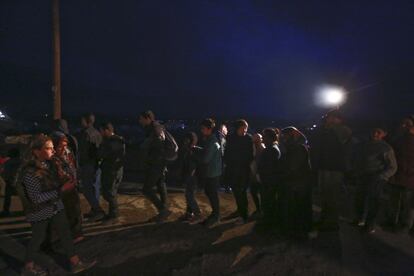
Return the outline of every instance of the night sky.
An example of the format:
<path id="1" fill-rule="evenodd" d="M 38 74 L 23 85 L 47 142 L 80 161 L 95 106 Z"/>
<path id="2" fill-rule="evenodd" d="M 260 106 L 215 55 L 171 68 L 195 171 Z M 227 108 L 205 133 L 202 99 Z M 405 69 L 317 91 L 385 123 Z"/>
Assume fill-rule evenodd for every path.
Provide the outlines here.
<path id="1" fill-rule="evenodd" d="M 318 85 L 326 83 L 341 85 L 350 91 L 349 102 L 343 107 L 351 117 L 375 118 L 396 117 L 414 112 L 414 1 L 283 1 L 234 1 L 214 0 L 150 1 L 61 0 L 61 33 L 63 113 L 67 116 L 89 111 L 114 115 L 135 115 L 146 109 L 152 109 L 162 117 L 197 118 L 212 114 L 223 117 L 245 117 L 295 119 L 318 115 L 324 111 L 313 104 L 314 90 Z M 15 0 L 0 0 L 0 108 L 5 108 L 13 116 L 28 116 L 51 112 L 52 45 L 51 40 L 51 1 Z"/>

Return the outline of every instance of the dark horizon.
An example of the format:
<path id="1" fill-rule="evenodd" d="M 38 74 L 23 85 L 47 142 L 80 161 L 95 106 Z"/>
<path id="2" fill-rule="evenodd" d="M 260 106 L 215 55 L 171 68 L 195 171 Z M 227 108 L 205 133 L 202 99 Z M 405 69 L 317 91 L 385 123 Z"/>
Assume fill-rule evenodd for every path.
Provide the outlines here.
<path id="1" fill-rule="evenodd" d="M 212 115 L 223 118 L 247 117 L 290 120 L 317 118 L 327 110 L 313 105 L 313 92 L 317 86 L 327 83 L 343 86 L 350 92 L 348 101 L 343 108 L 349 118 L 374 119 L 398 118 L 411 113 L 414 100 L 412 77 L 413 73 L 414 24 L 412 4 L 408 1 L 380 1 L 372 5 L 352 1 L 345 3 L 312 3 L 297 1 L 287 3 L 259 2 L 242 0 L 223 3 L 216 1 L 185 1 L 178 3 L 163 1 L 129 1 L 115 4 L 109 1 L 89 2 L 79 1 L 61 2 L 62 80 L 63 116 L 77 116 L 88 111 L 116 116 L 137 116 L 141 110 L 151 109 L 162 118 L 199 118 Z M 0 47 L 0 110 L 5 109 L 13 117 L 38 116 L 52 111 L 51 81 L 52 77 L 51 8 L 50 2 L 38 3 L 31 1 L 3 1 L 0 5 L 0 33 L 2 40 Z"/>

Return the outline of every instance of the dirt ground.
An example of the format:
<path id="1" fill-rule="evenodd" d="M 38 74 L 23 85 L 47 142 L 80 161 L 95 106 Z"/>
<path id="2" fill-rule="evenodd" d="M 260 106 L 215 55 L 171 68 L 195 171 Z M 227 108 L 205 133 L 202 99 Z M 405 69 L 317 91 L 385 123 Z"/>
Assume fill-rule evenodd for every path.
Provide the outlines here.
<path id="1" fill-rule="evenodd" d="M 156 214 L 155 210 L 142 195 L 119 195 L 121 221 L 115 225 L 105 227 L 96 223 L 84 223 L 84 232 L 87 239 L 76 246 L 77 252 L 84 258 L 98 260 L 98 265 L 82 275 L 391 275 L 414 275 L 414 241 L 408 236 L 393 234 L 380 230 L 374 235 L 363 234 L 347 223 L 345 218 L 341 223 L 341 230 L 337 233 L 320 233 L 316 238 L 305 241 L 290 241 L 270 235 L 260 235 L 254 229 L 255 221 L 239 226 L 234 224 L 234 220 L 225 220 L 217 227 L 209 229 L 199 224 L 192 225 L 177 221 L 178 217 L 182 215 L 185 209 L 184 195 L 179 192 L 169 194 L 170 206 L 173 213 L 165 224 L 145 223 L 149 218 Z M 24 247 L 30 238 L 30 227 L 24 221 L 18 199 L 14 198 L 12 207 L 13 217 L 0 219 L 0 275 L 17 275 L 21 268 L 24 258 Z M 58 246 L 55 253 L 49 253 L 50 258 L 44 261 L 53 275 L 65 275 L 67 266 Z M 221 209 L 224 217 L 236 210 L 232 194 L 220 193 Z M 197 197 L 204 216 L 209 213 L 208 201 L 202 193 L 198 193 Z M 86 202 L 82 197 L 82 208 L 84 212 L 88 211 Z"/>

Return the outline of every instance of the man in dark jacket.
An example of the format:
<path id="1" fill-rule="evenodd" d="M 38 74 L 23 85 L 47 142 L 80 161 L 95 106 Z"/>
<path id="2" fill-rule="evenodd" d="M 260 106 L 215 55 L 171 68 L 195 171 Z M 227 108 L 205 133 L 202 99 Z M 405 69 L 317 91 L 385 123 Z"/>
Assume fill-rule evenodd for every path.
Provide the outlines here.
<path id="1" fill-rule="evenodd" d="M 349 148 L 352 133 L 350 129 L 343 124 L 343 119 L 339 110 L 332 110 L 325 115 L 323 125 L 318 129 L 311 145 L 312 168 L 318 172 L 318 182 L 321 195 L 321 219 L 319 227 L 319 231 L 339 231 L 339 214 L 338 205 L 340 192 L 344 181 L 344 174 L 349 168 Z"/>
<path id="2" fill-rule="evenodd" d="M 203 154 L 201 158 L 201 162 L 204 166 L 204 172 L 203 181 L 205 192 L 210 202 L 212 212 L 208 218 L 202 223 L 210 228 L 215 226 L 219 224 L 220 220 L 220 209 L 219 202 L 218 189 L 220 178 L 222 174 L 222 156 L 219 142 L 217 138 L 213 133 L 215 126 L 215 121 L 209 118 L 201 121 L 201 132 L 203 136 Z"/>
<path id="3" fill-rule="evenodd" d="M 281 130 L 281 147 L 283 152 L 280 163 L 281 177 L 278 198 L 279 197 L 277 210 L 280 229 L 283 233 L 296 238 L 306 238 L 312 227 L 312 202 L 311 198 L 312 188 L 312 184 L 310 180 L 310 171 L 311 173 L 309 154 L 305 136 L 295 127 L 288 127 Z"/>
<path id="4" fill-rule="evenodd" d="M 258 173 L 260 182 L 262 186 L 261 187 L 263 217 L 258 226 L 264 230 L 269 230 L 276 225 L 276 197 L 278 185 L 280 181 L 280 161 L 281 153 L 277 144 L 277 134 L 274 129 L 270 128 L 263 129 L 263 141 L 265 145 L 265 148 L 261 154 L 258 164 Z"/>
<path id="5" fill-rule="evenodd" d="M 91 208 L 91 212 L 85 216 L 91 221 L 96 221 L 101 219 L 104 217 L 104 213 L 99 204 L 99 193 L 100 187 L 97 186 L 96 175 L 98 167 L 98 154 L 97 156 L 98 149 L 102 141 L 102 137 L 98 130 L 94 127 L 95 117 L 93 114 L 86 114 L 81 119 L 82 128 L 78 138 L 79 146 L 79 154 L 80 176 L 83 193 Z"/>
<path id="6" fill-rule="evenodd" d="M 356 209 L 358 226 L 365 226 L 366 231 L 369 233 L 375 233 L 376 219 L 378 213 L 382 191 L 384 186 L 397 170 L 397 164 L 394 152 L 391 146 L 383 140 L 387 134 L 384 128 L 379 127 L 373 129 L 371 133 L 371 137 L 370 141 L 363 145 L 362 150 L 358 153 L 357 164 L 357 174 L 359 179 L 357 196 L 356 197 Z M 364 216 L 366 210 L 366 219 Z"/>
<path id="7" fill-rule="evenodd" d="M 201 148 L 197 146 L 198 139 L 197 135 L 193 132 L 188 132 L 185 136 L 179 150 L 178 165 L 179 163 L 180 173 L 179 177 L 184 185 L 185 189 L 186 206 L 186 212 L 183 218 L 184 221 L 193 222 L 198 221 L 199 218 L 201 218 L 201 212 L 199 206 L 195 197 L 195 193 L 197 188 L 197 179 L 196 175 L 200 160 L 200 156 L 202 152 Z"/>
<path id="8" fill-rule="evenodd" d="M 235 133 L 229 136 L 227 140 L 224 156 L 224 160 L 226 168 L 226 180 L 230 185 L 233 191 L 237 206 L 237 210 L 239 217 L 238 224 L 246 223 L 248 219 L 248 208 L 247 189 L 249 184 L 250 172 L 250 166 L 253 159 L 253 143 L 251 135 L 247 134 L 248 124 L 246 121 L 241 119 L 235 122 Z"/>
<path id="9" fill-rule="evenodd" d="M 123 138 L 115 134 L 113 125 L 110 123 L 101 124 L 100 130 L 103 140 L 103 141 L 99 149 L 98 156 L 101 162 L 100 167 L 102 171 L 101 178 L 102 190 L 103 198 L 108 202 L 109 206 L 108 213 L 103 223 L 106 224 L 112 224 L 117 222 L 119 214 L 117 199 L 118 187 L 122 181 L 125 152 L 125 143 Z"/>
<path id="10" fill-rule="evenodd" d="M 146 138 L 142 144 L 140 150 L 141 152 L 140 157 L 145 176 L 143 191 L 144 194 L 158 210 L 158 214 L 150 220 L 152 221 L 161 222 L 166 220 L 171 213 L 167 206 L 167 190 L 165 180 L 165 175 L 167 170 L 166 166 L 166 162 L 164 154 L 164 144 L 165 138 L 164 127 L 155 120 L 155 114 L 151 111 L 145 111 L 140 114 L 139 119 L 139 123 L 144 129 Z M 155 191 L 156 187 L 159 194 L 158 197 Z"/>
<path id="11" fill-rule="evenodd" d="M 407 127 L 400 137 L 394 142 L 394 146 L 398 167 L 397 172 L 392 183 L 394 187 L 391 196 L 391 202 L 392 204 L 391 209 L 393 222 L 391 221 L 396 230 L 400 230 L 407 232 L 414 236 L 414 225 L 413 227 L 414 209 L 414 126 L 412 126 Z"/>

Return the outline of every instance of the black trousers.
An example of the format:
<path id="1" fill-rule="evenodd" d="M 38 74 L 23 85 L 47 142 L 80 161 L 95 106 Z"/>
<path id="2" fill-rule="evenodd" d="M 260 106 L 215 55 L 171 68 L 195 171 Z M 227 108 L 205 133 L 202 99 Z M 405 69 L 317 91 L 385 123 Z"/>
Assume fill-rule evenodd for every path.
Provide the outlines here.
<path id="1" fill-rule="evenodd" d="M 110 217 L 115 218 L 119 216 L 118 204 L 117 199 L 118 190 L 119 186 L 122 181 L 123 177 L 123 167 L 116 170 L 109 168 L 102 168 L 101 181 L 101 185 L 103 198 L 107 201 L 109 206 L 108 215 Z"/>
<path id="2" fill-rule="evenodd" d="M 65 208 L 65 212 L 73 238 L 78 238 L 76 237 L 82 236 L 82 215 L 81 211 L 80 200 L 78 192 L 76 188 L 72 189 L 73 190 L 63 191 L 61 194 L 62 200 Z"/>
<path id="3" fill-rule="evenodd" d="M 49 226 L 55 230 L 59 237 L 66 255 L 69 258 L 75 256 L 73 242 L 71 234 L 70 229 L 66 216 L 65 212 L 62 210 L 52 217 L 46 220 L 31 223 L 32 231 L 32 237 L 28 245 L 26 255 L 26 261 L 29 262 L 35 261 L 41 259 L 45 260 L 45 256 L 40 250 L 42 243 L 46 240 Z"/>
<path id="4" fill-rule="evenodd" d="M 187 213 L 191 213 L 200 214 L 201 212 L 199 206 L 195 197 L 195 193 L 197 189 L 197 184 L 196 177 L 194 176 L 187 176 L 184 181 L 185 189 L 185 195 L 187 207 L 186 210 Z"/>
<path id="5" fill-rule="evenodd" d="M 160 170 L 154 171 L 148 170 L 145 175 L 145 177 L 143 189 L 143 193 L 150 202 L 156 207 L 159 212 L 167 208 L 167 190 L 165 180 L 165 170 Z M 156 187 L 157 193 L 155 190 Z M 158 191 L 159 197 L 157 194 Z"/>
<path id="6" fill-rule="evenodd" d="M 277 221 L 276 213 L 277 205 L 277 197 L 278 187 L 275 180 L 275 182 L 262 182 L 261 191 L 262 198 L 261 196 L 262 203 L 263 219 L 264 223 L 269 226 L 276 225 Z"/>
<path id="7" fill-rule="evenodd" d="M 360 182 L 357 188 L 355 201 L 356 207 L 356 213 L 359 220 L 364 220 L 365 213 L 366 215 L 365 224 L 368 226 L 375 226 L 377 217 L 380 207 L 382 191 L 386 182 L 377 178 L 376 176 L 364 176 L 360 178 Z"/>
<path id="8" fill-rule="evenodd" d="M 209 200 L 212 210 L 211 217 L 220 218 L 220 210 L 219 201 L 218 190 L 220 182 L 220 176 L 216 176 L 218 177 L 205 177 L 203 183 L 204 181 L 204 187 L 205 193 L 207 196 Z"/>
<path id="9" fill-rule="evenodd" d="M 390 196 L 389 205 L 387 209 L 387 218 L 389 222 L 395 225 L 400 226 L 406 228 L 413 228 L 414 210 L 414 190 L 409 189 L 403 186 L 394 185 L 390 185 Z"/>
<path id="10" fill-rule="evenodd" d="M 239 214 L 243 219 L 247 220 L 248 216 L 248 206 L 247 191 L 249 182 L 250 174 L 250 166 L 244 167 L 227 167 L 228 178 L 227 178 L 232 188 L 235 199 L 237 206 L 237 210 Z"/>
<path id="11" fill-rule="evenodd" d="M 250 186 L 250 193 L 252 197 L 257 211 L 261 212 L 262 211 L 261 204 L 261 199 L 260 182 L 256 181 L 258 180 L 254 178 L 257 176 L 253 176 L 250 178 L 252 178 Z"/>
<path id="12" fill-rule="evenodd" d="M 15 191 L 12 186 L 11 183 L 5 181 L 5 196 L 3 206 L 3 211 L 9 212 L 10 210 L 11 203 L 11 199 L 13 195 L 14 193 L 15 195 Z"/>
<path id="13" fill-rule="evenodd" d="M 96 186 L 96 176 L 97 170 L 95 164 L 86 164 L 81 167 L 80 174 L 83 194 L 91 207 L 92 211 L 98 212 L 102 210 L 101 209 L 99 203 L 99 198 L 97 198 L 97 189 L 99 189 L 100 188 Z"/>
<path id="14" fill-rule="evenodd" d="M 285 234 L 294 236 L 298 234 L 304 234 L 310 231 L 312 227 L 312 195 L 311 197 L 312 188 L 310 184 L 306 183 L 306 179 L 302 181 L 297 181 L 293 182 L 285 181 L 280 183 L 278 189 L 278 197 L 276 209 L 276 216 L 278 228 Z"/>

